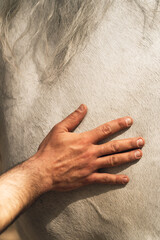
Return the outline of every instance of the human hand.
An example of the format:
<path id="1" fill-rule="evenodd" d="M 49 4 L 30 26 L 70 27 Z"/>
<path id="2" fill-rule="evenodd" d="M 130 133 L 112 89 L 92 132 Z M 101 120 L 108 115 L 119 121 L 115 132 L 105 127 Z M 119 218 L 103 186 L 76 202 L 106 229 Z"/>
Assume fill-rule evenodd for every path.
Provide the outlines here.
<path id="1" fill-rule="evenodd" d="M 94 183 L 111 184 L 126 184 L 129 180 L 128 176 L 122 175 L 124 174 L 119 175 L 104 173 L 98 173 L 97 170 L 101 168 L 114 167 L 126 163 L 134 161 L 142 157 L 142 152 L 139 148 L 143 146 L 145 142 L 142 137 L 138 137 L 111 141 L 98 145 L 96 143 L 121 130 L 130 127 L 133 123 L 132 117 L 125 117 L 114 120 L 104 124 L 92 130 L 81 133 L 76 133 L 72 132 L 83 119 L 87 112 L 87 107 L 83 104 L 76 110 L 63 120 L 55 125 L 39 146 L 37 153 L 32 158 L 32 162 L 33 160 L 38 174 L 40 174 L 41 180 L 41 193 L 52 190 L 57 191 L 69 191 L 80 187 L 86 185 Z"/>

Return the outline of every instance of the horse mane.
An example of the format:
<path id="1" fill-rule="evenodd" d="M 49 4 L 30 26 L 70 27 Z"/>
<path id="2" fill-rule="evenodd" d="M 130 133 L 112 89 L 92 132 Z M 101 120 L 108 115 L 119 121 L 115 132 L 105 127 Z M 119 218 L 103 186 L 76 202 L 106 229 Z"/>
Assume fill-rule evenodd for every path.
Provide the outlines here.
<path id="1" fill-rule="evenodd" d="M 64 70 L 78 50 L 85 46 L 86 42 L 88 41 L 91 34 L 100 22 L 114 0 L 51 0 L 0 0 L 0 42 L 4 60 L 17 70 L 19 67 L 22 60 L 29 51 L 32 51 L 32 56 L 38 68 L 42 70 L 43 74 L 42 79 L 49 78 L 53 79 L 55 77 L 60 75 Z M 14 41 L 12 36 L 15 35 L 16 30 L 12 31 L 19 23 L 15 21 L 21 11 L 21 17 L 25 17 L 25 21 L 27 22 L 25 29 L 21 33 Z M 29 38 L 26 48 L 23 54 L 17 54 L 20 43 L 28 34 Z M 38 57 L 38 52 L 45 54 L 46 63 L 44 67 L 42 65 Z M 139 8 L 141 12 L 145 15 L 145 10 L 138 0 L 132 0 Z M 157 5 L 160 1 L 156 1 Z"/>

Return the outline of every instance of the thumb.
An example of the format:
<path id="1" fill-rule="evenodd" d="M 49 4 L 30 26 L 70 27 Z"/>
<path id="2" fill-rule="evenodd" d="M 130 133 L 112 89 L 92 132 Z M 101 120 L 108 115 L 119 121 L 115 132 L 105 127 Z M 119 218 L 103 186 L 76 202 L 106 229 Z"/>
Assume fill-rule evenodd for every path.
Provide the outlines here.
<path id="1" fill-rule="evenodd" d="M 65 119 L 58 123 L 58 129 L 59 129 L 65 132 L 72 131 L 78 126 L 85 116 L 87 112 L 87 106 L 83 104 L 81 104 L 78 109 L 77 109 L 65 118 Z"/>

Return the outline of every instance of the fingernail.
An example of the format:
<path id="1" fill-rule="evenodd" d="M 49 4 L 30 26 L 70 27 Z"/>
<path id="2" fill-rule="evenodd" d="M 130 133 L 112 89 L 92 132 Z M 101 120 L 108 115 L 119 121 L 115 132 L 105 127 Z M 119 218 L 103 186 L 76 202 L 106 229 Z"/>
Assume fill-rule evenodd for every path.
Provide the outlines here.
<path id="1" fill-rule="evenodd" d="M 128 183 L 129 179 L 127 177 L 123 177 L 123 181 L 124 185 L 126 183 Z"/>
<path id="2" fill-rule="evenodd" d="M 142 158 L 141 157 L 142 155 L 140 151 L 136 151 L 135 154 L 136 159 Z"/>
<path id="3" fill-rule="evenodd" d="M 138 139 L 137 141 L 137 145 L 138 147 L 142 147 L 144 145 L 144 141 L 142 139 Z"/>
<path id="4" fill-rule="evenodd" d="M 81 111 L 84 111 L 85 108 L 83 104 L 81 104 L 78 109 Z"/>
<path id="5" fill-rule="evenodd" d="M 127 126 L 131 126 L 132 124 L 132 119 L 130 118 L 126 118 L 126 120 Z"/>

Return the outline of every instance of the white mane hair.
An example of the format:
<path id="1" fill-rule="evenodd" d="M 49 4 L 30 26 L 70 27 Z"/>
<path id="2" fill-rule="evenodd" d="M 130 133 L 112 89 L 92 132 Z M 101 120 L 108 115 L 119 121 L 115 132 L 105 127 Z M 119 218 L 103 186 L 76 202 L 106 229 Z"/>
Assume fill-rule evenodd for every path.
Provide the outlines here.
<path id="1" fill-rule="evenodd" d="M 22 0 L 0 0 L 0 41 L 4 60 L 17 70 L 22 59 L 29 50 L 32 52 L 32 56 L 37 66 L 42 73 L 42 80 L 51 77 L 52 80 L 62 72 L 79 49 L 85 45 L 86 40 L 101 21 L 107 10 L 114 0 Z M 11 39 L 11 30 L 14 24 L 14 20 L 21 9 L 27 10 L 28 15 L 26 28 L 24 30 L 16 40 L 11 44 L 10 37 Z M 29 42 L 25 52 L 19 59 L 16 50 L 22 39 L 29 33 Z M 45 53 L 46 59 L 46 64 L 43 68 L 38 58 L 38 51 Z M 144 16 L 144 24 L 145 22 L 145 8 L 141 5 L 140 0 L 129 1 L 132 2 L 140 8 Z M 159 1 L 155 0 L 156 2 L 154 11 L 157 10 Z"/>

